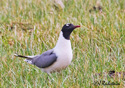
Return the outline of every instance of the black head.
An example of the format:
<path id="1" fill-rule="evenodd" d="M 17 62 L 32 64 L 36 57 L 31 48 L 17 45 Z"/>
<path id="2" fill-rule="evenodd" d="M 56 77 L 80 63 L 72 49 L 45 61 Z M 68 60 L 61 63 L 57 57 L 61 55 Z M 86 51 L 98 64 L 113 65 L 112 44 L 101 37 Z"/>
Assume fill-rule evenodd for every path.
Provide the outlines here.
<path id="1" fill-rule="evenodd" d="M 79 25 L 76 26 L 70 23 L 68 23 L 63 26 L 61 31 L 63 32 L 63 35 L 65 39 L 69 40 L 70 39 L 70 35 L 74 29 L 80 27 Z"/>

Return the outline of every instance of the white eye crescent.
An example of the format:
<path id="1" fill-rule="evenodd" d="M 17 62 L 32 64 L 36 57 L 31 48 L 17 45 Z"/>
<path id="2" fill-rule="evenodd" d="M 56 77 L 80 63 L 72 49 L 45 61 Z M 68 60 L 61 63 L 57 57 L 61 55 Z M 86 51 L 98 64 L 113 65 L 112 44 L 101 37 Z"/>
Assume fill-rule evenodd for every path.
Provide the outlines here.
<path id="1" fill-rule="evenodd" d="M 70 24 L 71 23 L 67 23 L 66 26 L 69 26 Z"/>

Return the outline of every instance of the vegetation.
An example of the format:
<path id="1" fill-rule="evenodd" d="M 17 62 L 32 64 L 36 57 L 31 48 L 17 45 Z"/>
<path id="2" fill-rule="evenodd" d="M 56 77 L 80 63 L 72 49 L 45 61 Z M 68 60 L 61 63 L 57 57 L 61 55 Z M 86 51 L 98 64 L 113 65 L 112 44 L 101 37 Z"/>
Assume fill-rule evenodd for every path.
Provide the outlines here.
<path id="1" fill-rule="evenodd" d="M 46 87 L 44 88 L 51 87 L 51 88 L 58 87 L 56 88 L 62 87 L 66 88 L 68 87 L 72 88 L 76 88 L 84 87 L 82 88 L 98 87 L 98 86 L 102 87 L 105 85 L 95 85 L 93 79 L 95 79 L 98 81 L 102 80 L 106 80 L 120 83 L 120 85 L 107 85 L 107 87 L 116 87 L 123 88 L 125 80 L 121 78 L 119 79 L 103 79 L 103 77 L 93 78 L 96 73 L 105 72 L 112 70 L 119 72 L 125 71 L 125 0 L 99 0 L 97 3 L 97 0 L 62 0 L 65 6 L 64 10 L 59 8 L 50 0 L 1 0 L 0 3 L 0 60 L 1 58 L 0 65 L 1 71 L 0 84 L 1 88 L 21 88 L 25 87 L 32 88 L 41 88 Z M 21 58 L 14 57 L 14 53 L 25 55 L 33 55 L 40 54 L 45 51 L 54 47 L 58 39 L 59 33 L 62 27 L 66 23 L 72 23 L 76 25 L 81 25 L 81 28 L 77 29 L 73 32 L 71 36 L 71 40 L 73 52 L 73 60 L 70 66 L 69 66 L 64 70 L 59 73 L 53 73 L 49 76 L 38 68 L 32 65 L 30 65 L 23 61 L 23 59 Z M 94 9 L 93 6 L 97 7 L 100 6 L 102 7 L 102 11 Z"/>

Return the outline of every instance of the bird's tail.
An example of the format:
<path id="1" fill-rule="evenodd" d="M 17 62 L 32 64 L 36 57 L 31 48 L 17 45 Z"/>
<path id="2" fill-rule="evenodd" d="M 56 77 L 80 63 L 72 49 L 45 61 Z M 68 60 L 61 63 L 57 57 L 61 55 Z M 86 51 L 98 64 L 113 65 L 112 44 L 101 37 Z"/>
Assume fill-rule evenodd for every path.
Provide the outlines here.
<path id="1" fill-rule="evenodd" d="M 29 56 L 25 56 L 16 54 L 14 54 L 14 56 L 24 58 L 26 58 L 24 61 L 28 63 L 33 64 L 32 61 L 33 58 Z"/>
<path id="2" fill-rule="evenodd" d="M 14 56 L 23 58 L 32 59 L 32 58 L 28 56 L 18 55 L 19 54 L 14 54 Z"/>

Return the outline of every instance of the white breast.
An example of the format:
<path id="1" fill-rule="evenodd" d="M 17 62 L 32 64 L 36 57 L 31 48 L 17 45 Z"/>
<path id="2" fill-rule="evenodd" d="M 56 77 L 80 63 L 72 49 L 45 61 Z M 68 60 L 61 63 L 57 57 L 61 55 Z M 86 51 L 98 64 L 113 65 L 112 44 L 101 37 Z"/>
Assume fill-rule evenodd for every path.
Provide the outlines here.
<path id="1" fill-rule="evenodd" d="M 72 53 L 71 44 L 70 40 L 68 40 L 63 37 L 63 33 L 61 32 L 57 43 L 54 49 L 54 53 L 56 53 L 57 57 L 57 61 L 51 66 L 47 68 L 41 69 L 44 71 L 48 73 L 50 73 L 52 71 L 60 70 L 67 67 L 71 62 L 72 60 Z"/>

